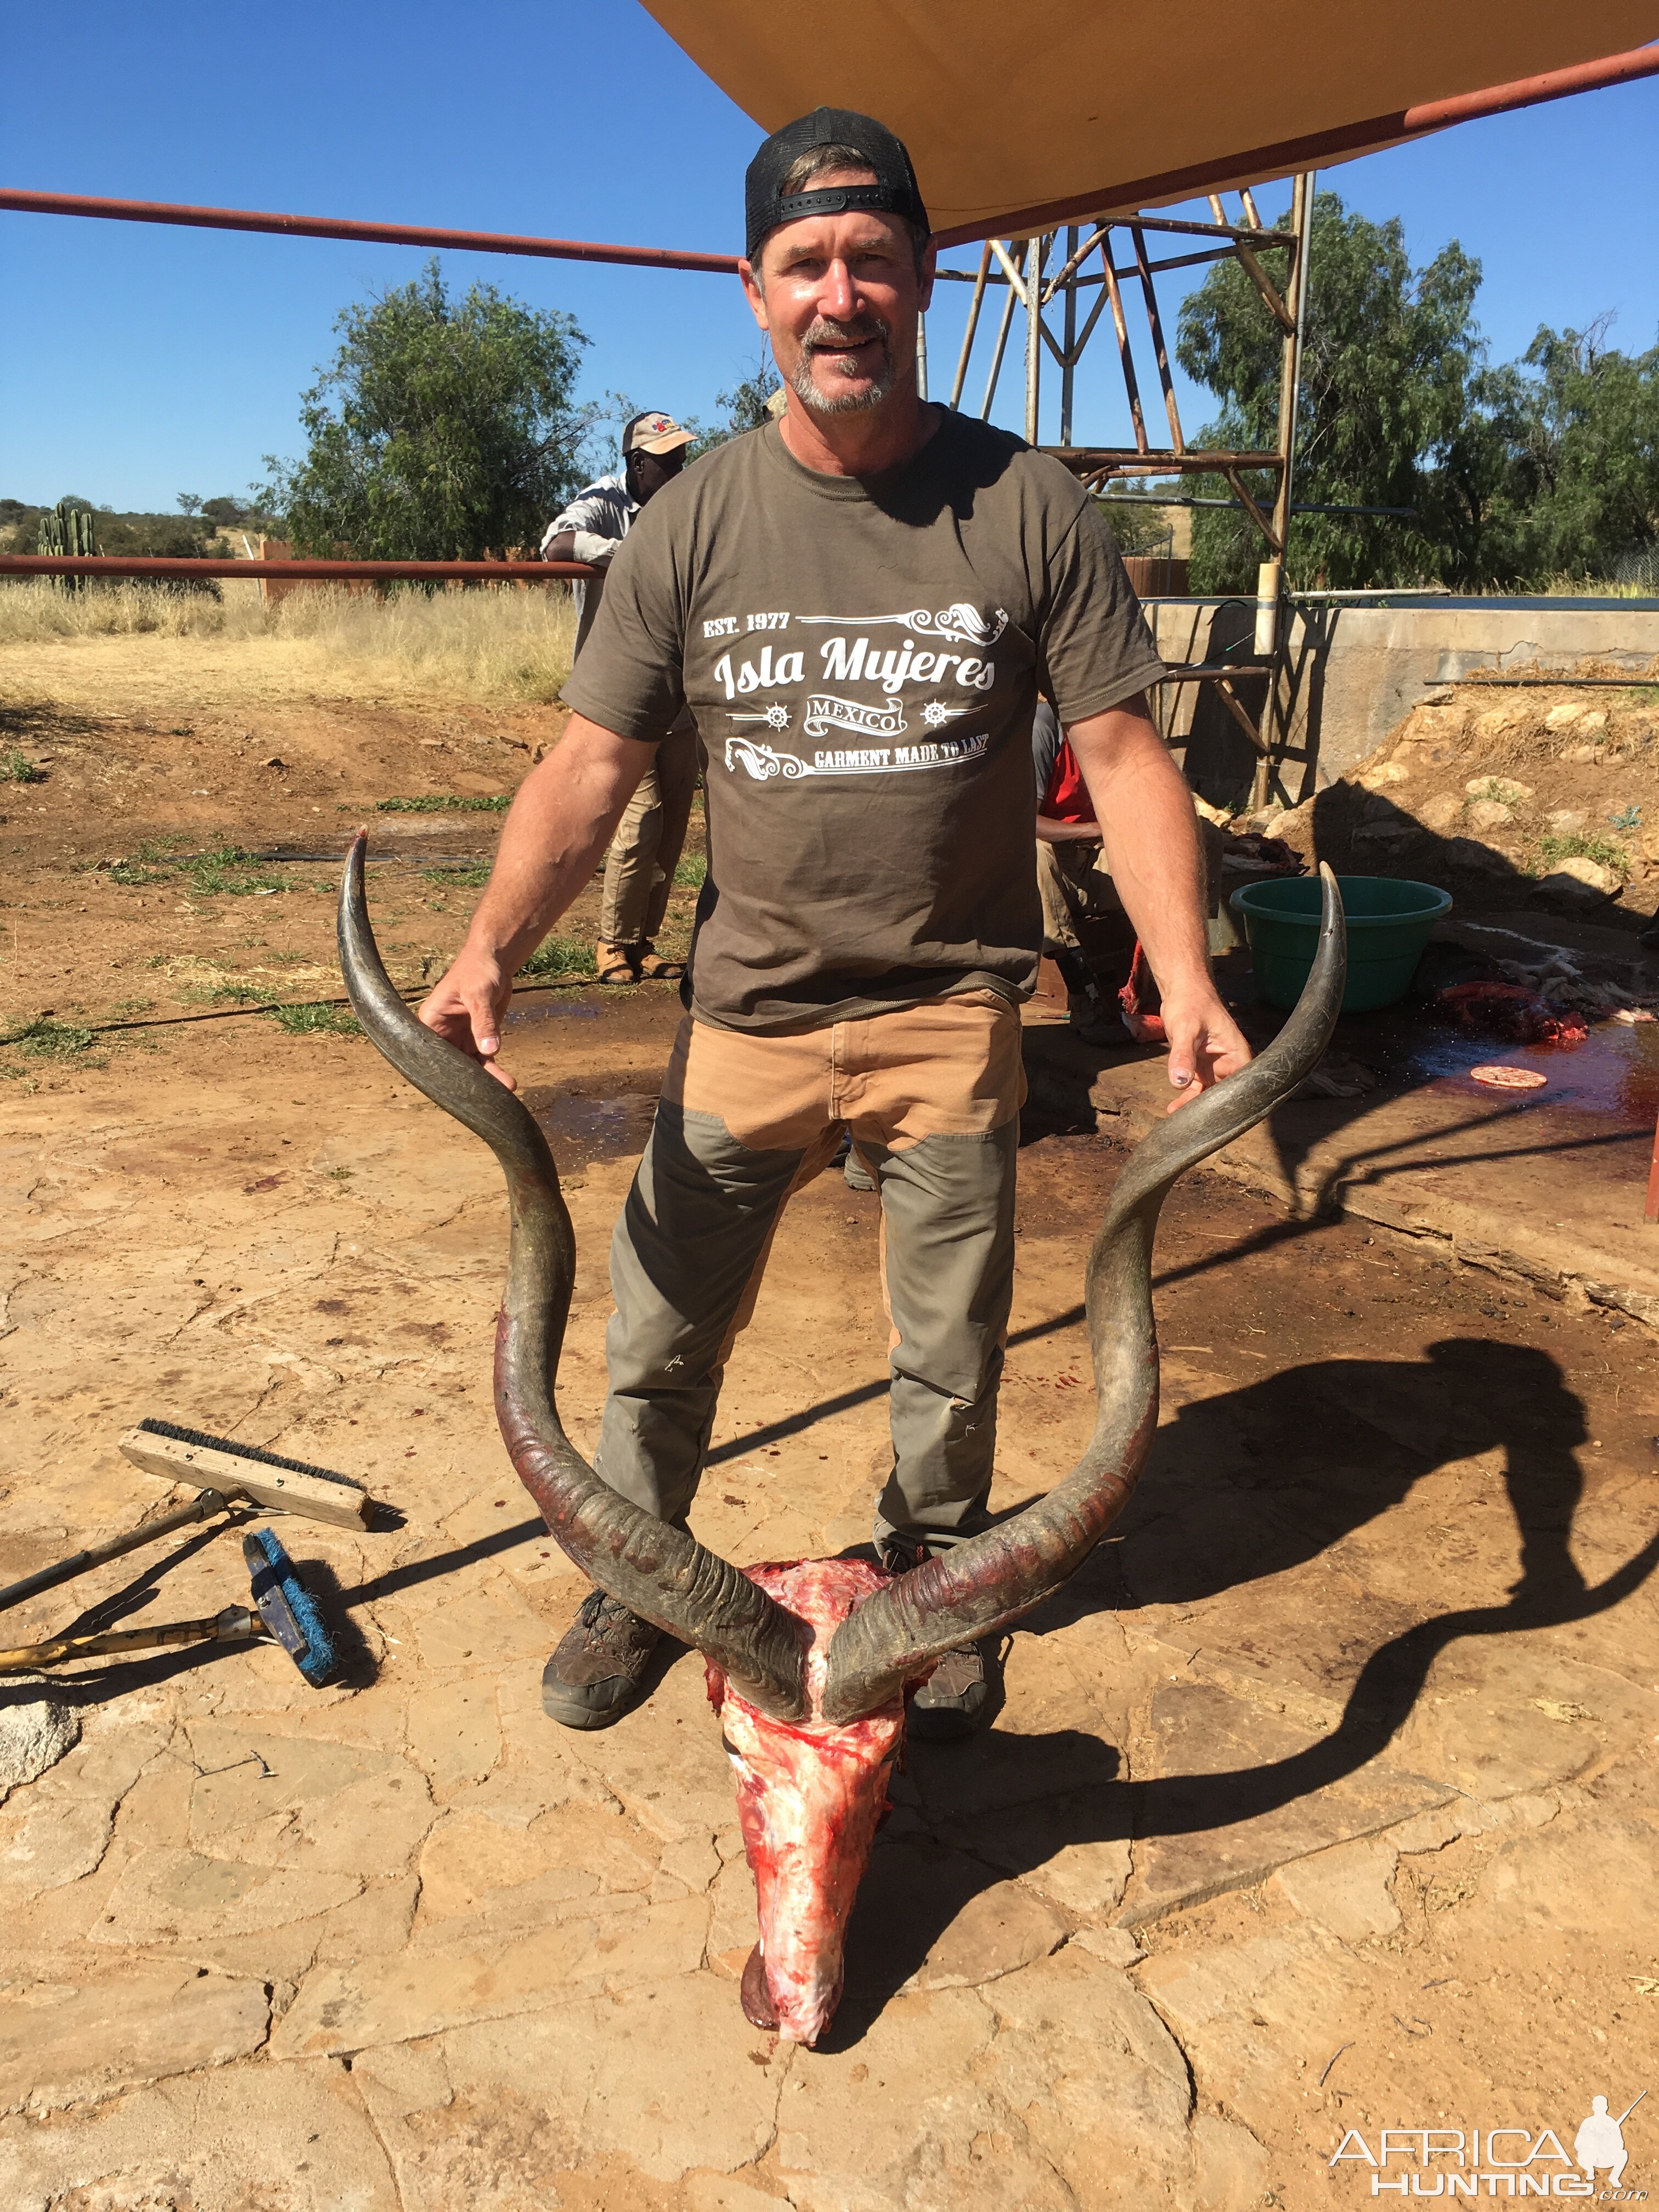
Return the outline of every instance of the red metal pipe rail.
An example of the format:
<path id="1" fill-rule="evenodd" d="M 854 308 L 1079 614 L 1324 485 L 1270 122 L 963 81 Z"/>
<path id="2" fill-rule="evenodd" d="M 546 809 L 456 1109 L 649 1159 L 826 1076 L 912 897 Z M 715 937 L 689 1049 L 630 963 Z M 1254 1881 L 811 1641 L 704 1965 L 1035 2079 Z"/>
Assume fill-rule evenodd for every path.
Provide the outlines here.
<path id="1" fill-rule="evenodd" d="M 996 218 L 994 223 L 963 226 L 938 234 L 940 247 L 977 241 L 993 231 L 1004 237 L 1028 234 L 1106 211 L 1126 210 L 1180 200 L 1200 191 L 1294 174 L 1343 157 L 1401 143 L 1458 123 L 1501 113 L 1659 74 L 1659 45 L 1651 45 L 1583 64 L 1380 116 L 1318 133 L 1252 149 L 1155 175 L 1108 183 L 1085 196 L 1032 206 Z"/>
<path id="2" fill-rule="evenodd" d="M 1417 106 L 1404 111 L 1405 131 L 1413 134 L 1437 130 L 1464 120 L 1478 118 L 1659 74 L 1659 43 L 1483 90 Z"/>
<path id="3" fill-rule="evenodd" d="M 731 256 L 522 235 L 495 234 L 271 212 L 156 203 L 0 188 L 0 208 L 19 211 L 422 246 L 731 275 L 737 273 L 738 261 Z"/>
<path id="4" fill-rule="evenodd" d="M 1082 197 L 999 215 L 991 228 L 1003 236 L 1048 227 L 1103 210 L 1138 208 L 1179 198 L 1215 185 L 1285 175 L 1342 155 L 1405 142 L 1453 125 L 1659 74 L 1659 45 L 1652 45 L 1578 65 L 1379 116 L 1303 137 L 1237 152 L 1182 169 L 1108 185 Z M 62 194 L 0 187 L 0 210 L 528 256 L 730 275 L 738 269 L 734 257 L 683 251 L 258 211 Z M 988 230 L 978 224 L 939 234 L 941 246 L 977 241 Z"/>
<path id="5" fill-rule="evenodd" d="M 297 558 L 263 560 L 159 556 L 39 556 L 0 554 L 0 576 L 139 577 L 195 581 L 208 578 L 239 578 L 258 580 L 442 580 L 453 579 L 487 582 L 517 580 L 539 582 L 592 578 L 602 573 L 590 565 L 572 562 L 514 561 L 386 561 Z"/>

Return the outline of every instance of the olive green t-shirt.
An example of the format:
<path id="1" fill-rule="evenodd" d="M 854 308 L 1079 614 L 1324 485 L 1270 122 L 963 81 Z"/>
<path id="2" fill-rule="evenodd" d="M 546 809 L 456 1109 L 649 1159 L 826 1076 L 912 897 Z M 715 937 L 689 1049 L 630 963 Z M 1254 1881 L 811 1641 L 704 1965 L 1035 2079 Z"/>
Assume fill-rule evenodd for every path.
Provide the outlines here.
<path id="1" fill-rule="evenodd" d="M 579 713 L 620 736 L 654 742 L 689 703 L 705 751 L 708 871 L 697 905 L 688 998 L 696 1016 L 721 1026 L 757 1030 L 800 1028 L 988 985 L 1018 1000 L 1033 988 L 1041 940 L 1029 739 L 1040 691 L 1067 724 L 1124 702 L 1164 672 L 1114 544 L 1092 501 L 1059 463 L 976 420 L 950 413 L 911 461 L 868 479 L 820 475 L 794 460 L 773 423 L 715 449 L 652 498 L 612 561 L 600 610 L 562 696 Z"/>

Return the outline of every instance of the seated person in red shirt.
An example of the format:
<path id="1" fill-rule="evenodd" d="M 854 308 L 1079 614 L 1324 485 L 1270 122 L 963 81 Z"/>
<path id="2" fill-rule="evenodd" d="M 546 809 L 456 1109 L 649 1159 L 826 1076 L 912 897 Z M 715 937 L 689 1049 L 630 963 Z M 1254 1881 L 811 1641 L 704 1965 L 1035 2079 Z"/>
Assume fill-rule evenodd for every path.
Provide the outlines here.
<path id="1" fill-rule="evenodd" d="M 1123 1043 L 1126 1034 L 1108 995 L 1103 995 L 1091 964 L 1091 957 L 1127 972 L 1135 936 L 1109 873 L 1102 867 L 1102 837 L 1082 774 L 1050 702 L 1039 700 L 1032 729 L 1033 763 L 1038 798 L 1036 856 L 1043 921 L 1043 953 L 1054 960 L 1067 984 L 1071 1025 L 1085 1042 Z"/>
<path id="2" fill-rule="evenodd" d="M 1129 975 L 1136 935 L 1109 872 L 1102 866 L 1103 841 L 1082 774 L 1050 702 L 1039 699 L 1032 729 L 1033 764 L 1037 793 L 1036 866 L 1043 920 L 1043 953 L 1054 959 L 1067 985 L 1071 1027 L 1086 1043 L 1122 1044 L 1127 1036 L 1111 995 Z M 1198 823 L 1204 845 L 1211 914 L 1215 913 L 1220 872 L 1220 833 L 1206 818 Z"/>

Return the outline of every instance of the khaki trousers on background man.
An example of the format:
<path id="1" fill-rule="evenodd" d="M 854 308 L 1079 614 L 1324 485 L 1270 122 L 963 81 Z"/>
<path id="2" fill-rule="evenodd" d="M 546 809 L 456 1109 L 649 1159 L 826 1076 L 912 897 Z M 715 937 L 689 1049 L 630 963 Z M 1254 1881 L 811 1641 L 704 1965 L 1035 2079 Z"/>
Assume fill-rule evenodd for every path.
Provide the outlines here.
<path id="1" fill-rule="evenodd" d="M 697 742 L 695 724 L 684 712 L 662 742 L 619 822 L 607 856 L 599 935 L 605 943 L 633 951 L 655 938 L 663 922 L 675 870 L 682 852 L 698 773 Z"/>
<path id="2" fill-rule="evenodd" d="M 612 1487 L 662 1520 L 682 1521 L 698 1487 L 726 1359 L 754 1305 L 768 1255 L 788 1197 L 830 1164 L 846 1126 L 881 1195 L 881 1278 L 888 1318 L 893 1471 L 877 1504 L 877 1542 L 941 1549 L 982 1528 L 994 1455 L 996 1402 L 1012 1291 L 1015 1173 L 1024 1082 L 1018 1009 L 988 989 L 787 1036 L 731 1031 L 686 1018 L 678 1034 L 649 1142 L 612 1240 L 610 1272 L 617 1308 L 605 1338 L 610 1382 L 595 1467 Z M 834 1330 L 844 1317 L 827 1310 L 814 1328 Z"/>
<path id="3" fill-rule="evenodd" d="M 1109 873 L 1103 865 L 1102 845 L 1094 840 L 1076 840 L 1056 843 L 1038 840 L 1036 845 L 1036 872 L 1043 919 L 1044 951 L 1051 955 L 1071 951 L 1110 972 L 1114 989 L 1123 980 L 1136 935 Z M 1207 913 L 1215 915 L 1222 886 L 1223 835 L 1216 825 L 1200 817 L 1198 825 L 1205 854 Z M 1115 972 L 1121 959 L 1124 973 Z"/>
<path id="4" fill-rule="evenodd" d="M 1078 925 L 1114 920 L 1127 929 L 1127 918 L 1111 877 L 1102 864 L 1102 846 L 1093 841 L 1072 841 L 1059 844 L 1040 840 L 1036 844 L 1036 869 L 1043 921 L 1044 951 L 1052 954 L 1062 950 L 1085 954 L 1097 950 L 1093 941 L 1085 945 Z M 1133 929 L 1128 930 L 1128 941 L 1133 943 Z"/>
<path id="5" fill-rule="evenodd" d="M 1136 933 L 1102 860 L 1101 844 L 1093 841 L 1036 842 L 1036 869 L 1043 921 L 1043 951 L 1056 962 L 1066 985 L 1071 1023 L 1085 1042 L 1104 1045 L 1114 1041 L 1117 1025 L 1112 998 L 1129 977 Z"/>

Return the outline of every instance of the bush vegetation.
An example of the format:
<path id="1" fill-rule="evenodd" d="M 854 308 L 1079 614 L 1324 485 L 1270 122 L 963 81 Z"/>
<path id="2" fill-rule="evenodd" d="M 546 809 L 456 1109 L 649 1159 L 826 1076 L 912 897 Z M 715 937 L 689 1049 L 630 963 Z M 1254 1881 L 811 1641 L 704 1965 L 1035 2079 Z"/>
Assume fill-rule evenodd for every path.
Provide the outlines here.
<path id="1" fill-rule="evenodd" d="M 216 553 L 232 558 L 243 553 L 242 534 L 253 538 L 273 530 L 272 520 L 258 507 L 223 495 L 205 500 L 194 494 L 179 494 L 175 513 L 118 512 L 79 495 L 69 494 L 63 503 L 91 513 L 96 551 L 104 556 L 150 556 L 192 558 Z M 8 497 L 0 499 L 0 550 L 34 553 L 42 520 L 51 511 L 40 505 Z"/>
<path id="2" fill-rule="evenodd" d="M 267 461 L 273 475 L 263 497 L 284 517 L 295 550 L 326 556 L 347 547 L 360 559 L 466 559 L 538 543 L 545 526 L 581 482 L 581 450 L 603 408 L 574 405 L 571 393 L 586 340 L 571 315 L 532 310 L 482 283 L 454 299 L 435 258 L 416 281 L 345 310 L 336 320 L 343 342 L 300 406 L 309 447 L 299 462 Z"/>
<path id="3" fill-rule="evenodd" d="M 1541 326 L 1522 360 L 1493 368 L 1474 313 L 1481 266 L 1454 240 L 1424 267 L 1412 267 L 1401 222 L 1370 222 L 1328 191 L 1317 193 L 1312 222 L 1309 307 L 1299 394 L 1294 496 L 1304 502 L 1407 510 L 1405 515 L 1302 514 L 1291 544 L 1293 586 L 1340 587 L 1431 581 L 1462 590 L 1583 584 L 1629 573 L 1632 589 L 1652 589 L 1659 545 L 1659 347 L 1632 356 L 1607 344 L 1609 316 L 1577 332 Z M 1281 333 L 1244 269 L 1232 259 L 1219 262 L 1181 307 L 1177 354 L 1183 368 L 1222 402 L 1219 414 L 1190 443 L 1261 450 L 1275 443 Z M 1253 590 L 1261 541 L 1240 511 L 1199 508 L 1194 514 L 1192 585 L 1201 591 Z M 1264 264 L 1283 283 L 1285 249 L 1263 250 Z M 1213 497 L 1213 480 L 1189 478 L 1182 491 Z M 1267 502 L 1273 487 L 1258 477 L 1251 495 Z"/>
<path id="4" fill-rule="evenodd" d="M 1537 855 L 1541 872 L 1547 872 L 1568 859 L 1581 858 L 1595 862 L 1623 878 L 1628 878 L 1632 866 L 1629 850 L 1615 838 L 1597 833 L 1587 834 L 1563 833 L 1546 835 L 1537 842 Z"/>

